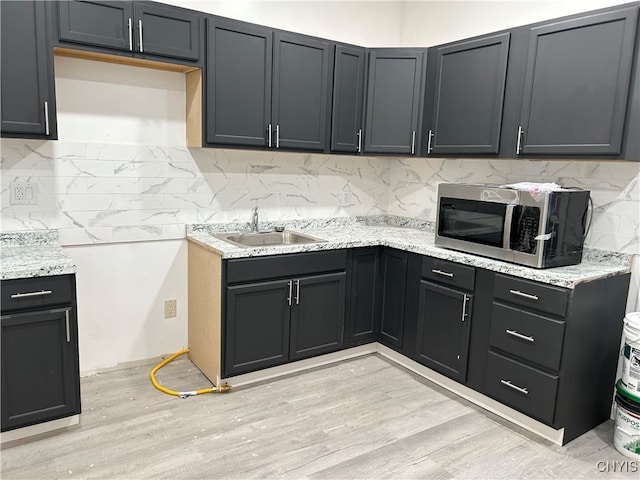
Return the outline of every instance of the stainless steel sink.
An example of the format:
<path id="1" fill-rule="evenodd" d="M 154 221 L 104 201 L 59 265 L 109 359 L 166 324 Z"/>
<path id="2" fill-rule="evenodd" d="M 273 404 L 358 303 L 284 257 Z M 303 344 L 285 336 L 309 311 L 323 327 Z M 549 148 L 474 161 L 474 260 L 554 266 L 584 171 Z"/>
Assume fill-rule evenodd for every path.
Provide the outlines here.
<path id="1" fill-rule="evenodd" d="M 255 247 L 304 244 L 317 243 L 325 242 L 327 241 L 293 231 L 286 231 L 279 232 L 259 232 L 239 233 L 237 232 L 213 235 L 217 238 L 235 245 L 243 247 Z"/>

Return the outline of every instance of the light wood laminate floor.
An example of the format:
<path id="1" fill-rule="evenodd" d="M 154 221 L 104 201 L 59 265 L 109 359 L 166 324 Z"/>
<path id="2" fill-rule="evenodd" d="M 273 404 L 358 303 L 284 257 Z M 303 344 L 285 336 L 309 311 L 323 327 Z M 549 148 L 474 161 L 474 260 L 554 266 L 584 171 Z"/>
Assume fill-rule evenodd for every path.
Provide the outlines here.
<path id="1" fill-rule="evenodd" d="M 2 479 L 104 478 L 111 479 L 168 478 L 246 479 L 259 478 L 397 479 L 414 478 L 428 479 L 639 478 L 638 472 L 599 472 L 604 466 L 627 460 L 612 447 L 613 422 L 607 422 L 563 447 L 556 446 L 460 398 L 377 355 L 370 355 L 224 394 L 208 394 L 181 400 L 155 390 L 148 379 L 149 367 L 141 367 L 82 378 L 83 413 L 80 426 L 60 434 L 2 450 Z M 157 376 L 161 383 L 174 390 L 191 390 L 209 385 L 204 376 L 184 357 L 163 368 Z"/>

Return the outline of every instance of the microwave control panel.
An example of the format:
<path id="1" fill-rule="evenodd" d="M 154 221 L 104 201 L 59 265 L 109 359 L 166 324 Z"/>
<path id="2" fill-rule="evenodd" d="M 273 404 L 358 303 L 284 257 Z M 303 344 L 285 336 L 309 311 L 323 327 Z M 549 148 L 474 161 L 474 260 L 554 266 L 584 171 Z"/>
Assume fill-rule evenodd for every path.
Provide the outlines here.
<path id="1" fill-rule="evenodd" d="M 519 205 L 514 208 L 512 220 L 510 246 L 511 250 L 532 254 L 536 253 L 538 243 L 536 238 L 539 234 L 540 214 L 540 208 L 524 206 Z"/>

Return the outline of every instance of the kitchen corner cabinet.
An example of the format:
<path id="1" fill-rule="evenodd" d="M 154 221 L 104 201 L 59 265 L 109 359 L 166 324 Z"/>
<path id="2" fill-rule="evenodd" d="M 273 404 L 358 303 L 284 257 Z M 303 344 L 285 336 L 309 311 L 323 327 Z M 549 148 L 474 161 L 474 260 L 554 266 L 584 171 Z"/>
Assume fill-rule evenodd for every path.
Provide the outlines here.
<path id="1" fill-rule="evenodd" d="M 225 376 L 241 374 L 337 350 L 342 349 L 345 312 L 346 276 L 346 250 L 306 253 L 268 257 L 235 259 L 226 261 L 226 278 L 223 334 L 224 354 L 223 372 Z"/>
<path id="2" fill-rule="evenodd" d="M 507 32 L 432 48 L 428 53 L 429 65 L 435 65 L 435 74 L 431 75 L 427 85 L 426 132 L 427 137 L 423 142 L 426 146 L 426 155 L 495 155 L 499 153 L 510 41 L 511 33 Z"/>
<path id="3" fill-rule="evenodd" d="M 367 93 L 364 136 L 364 153 L 416 155 L 420 150 L 424 98 L 426 61 L 426 49 L 371 49 L 369 53 Z"/>
<path id="4" fill-rule="evenodd" d="M 420 285 L 420 297 L 418 311 L 415 360 L 461 383 L 466 383 L 466 375 L 470 332 L 472 321 L 473 293 L 475 280 L 475 268 L 429 257 L 424 257 Z"/>
<path id="5" fill-rule="evenodd" d="M 72 274 L 53 277 L 43 277 L 2 281 L 1 346 L 1 416 L 2 432 L 69 416 L 80 413 L 80 397 L 77 324 L 75 290 L 75 278 Z"/>
<path id="6" fill-rule="evenodd" d="M 615 156 L 621 153 L 637 24 L 638 6 L 615 8 L 570 19 L 536 26 L 530 29 L 521 114 L 517 132 L 516 155 L 598 155 Z M 638 132 L 627 132 L 633 136 Z"/>
<path id="7" fill-rule="evenodd" d="M 365 80 L 366 49 L 341 45 L 335 45 L 332 118 L 331 127 L 331 152 L 362 153 L 363 115 Z"/>
<path id="8" fill-rule="evenodd" d="M 1 1 L 0 6 L 1 30 L 1 48 L 2 68 L 0 73 L 1 83 L 1 136 L 14 136 L 49 139 L 57 138 L 54 87 L 53 61 L 48 39 L 45 3 L 38 1 Z"/>
<path id="9" fill-rule="evenodd" d="M 210 145 L 252 146 L 289 149 L 324 151 L 327 143 L 331 51 L 329 42 L 301 35 L 290 34 L 239 22 L 207 18 L 206 140 Z"/>
<path id="10" fill-rule="evenodd" d="M 381 273 L 381 247 L 366 247 L 351 250 L 350 272 L 348 305 L 347 309 L 348 313 L 345 325 L 345 346 L 350 347 L 377 341 L 380 328 L 380 294 L 382 282 Z"/>
<path id="11" fill-rule="evenodd" d="M 58 2 L 58 38 L 61 44 L 70 43 L 95 47 L 101 52 L 115 50 L 122 54 L 164 57 L 184 61 L 196 62 L 200 60 L 201 40 L 200 31 L 201 17 L 197 12 L 152 2 L 106 1 L 90 1 L 71 0 Z"/>
<path id="12" fill-rule="evenodd" d="M 404 343 L 405 311 L 405 293 L 407 284 L 408 256 L 407 252 L 389 248 L 385 248 L 382 253 L 381 262 L 382 275 L 381 300 L 381 323 L 380 340 L 389 347 L 402 351 Z"/>

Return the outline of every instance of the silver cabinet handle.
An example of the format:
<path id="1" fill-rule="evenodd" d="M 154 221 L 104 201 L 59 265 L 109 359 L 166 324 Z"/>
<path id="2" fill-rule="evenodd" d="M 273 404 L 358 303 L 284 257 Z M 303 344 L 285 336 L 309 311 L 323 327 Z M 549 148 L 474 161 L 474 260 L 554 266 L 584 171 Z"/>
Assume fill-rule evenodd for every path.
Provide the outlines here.
<path id="1" fill-rule="evenodd" d="M 296 305 L 300 304 L 299 303 L 300 297 L 300 280 L 296 280 L 296 295 L 295 299 L 296 301 Z"/>
<path id="2" fill-rule="evenodd" d="M 509 387 L 517 391 L 526 395 L 529 393 L 527 389 L 518 386 L 513 384 L 510 380 L 506 380 L 502 379 L 499 381 L 504 385 Z"/>
<path id="3" fill-rule="evenodd" d="M 464 322 L 468 314 L 467 313 L 467 303 L 469 299 L 469 298 L 465 293 L 463 300 L 463 305 L 462 316 L 461 321 Z"/>
<path id="4" fill-rule="evenodd" d="M 66 333 L 66 342 L 69 343 L 70 343 L 70 325 L 69 310 L 66 310 L 65 313 Z"/>
<path id="5" fill-rule="evenodd" d="M 277 124 L 276 127 L 276 148 L 279 149 L 280 147 L 280 139 L 279 128 L 279 124 Z"/>
<path id="6" fill-rule="evenodd" d="M 48 101 L 45 101 L 44 104 L 45 125 L 45 133 L 47 136 L 50 135 L 50 129 L 49 116 Z"/>
<path id="7" fill-rule="evenodd" d="M 139 50 L 142 54 L 143 50 L 143 29 L 142 22 L 141 18 L 138 22 L 139 30 Z"/>
<path id="8" fill-rule="evenodd" d="M 414 129 L 412 132 L 411 149 L 411 155 L 414 155 L 415 153 L 415 142 L 416 132 Z"/>
<path id="9" fill-rule="evenodd" d="M 361 153 L 362 151 L 362 129 L 359 129 L 357 133 L 358 142 L 357 145 L 357 153 Z"/>
<path id="10" fill-rule="evenodd" d="M 526 335 L 521 334 L 518 332 L 514 330 L 508 330 L 507 328 L 506 333 L 517 338 L 528 341 L 529 342 L 535 342 L 535 341 L 534 337 Z"/>
<path id="11" fill-rule="evenodd" d="M 133 51 L 133 29 L 132 18 L 128 18 L 128 24 L 129 44 L 129 50 L 132 51 Z"/>
<path id="12" fill-rule="evenodd" d="M 272 148 L 272 124 L 270 123 L 269 122 L 267 132 L 268 130 L 268 147 L 271 148 Z"/>
<path id="13" fill-rule="evenodd" d="M 288 282 L 289 288 L 289 293 L 287 299 L 288 303 L 291 307 L 292 303 L 292 288 L 293 282 L 291 281 Z"/>
<path id="14" fill-rule="evenodd" d="M 52 294 L 52 290 L 42 290 L 37 292 L 21 293 L 12 294 L 11 297 L 16 299 L 19 298 L 32 297 L 49 295 Z"/>
<path id="15" fill-rule="evenodd" d="M 521 150 L 521 142 L 523 131 L 522 125 L 518 127 L 517 140 L 516 151 L 516 155 L 520 154 Z"/>
<path id="16" fill-rule="evenodd" d="M 436 274 L 452 278 L 454 277 L 454 274 L 449 272 L 447 272 L 437 269 L 432 269 L 432 272 Z"/>
<path id="17" fill-rule="evenodd" d="M 434 136 L 434 134 L 432 130 L 430 129 L 428 132 L 428 137 L 427 154 L 430 154 L 432 150 L 432 140 Z"/>
<path id="18" fill-rule="evenodd" d="M 539 297 L 538 296 L 522 292 L 518 290 L 514 290 L 510 289 L 509 292 L 514 295 L 518 296 L 531 300 L 538 301 Z"/>

